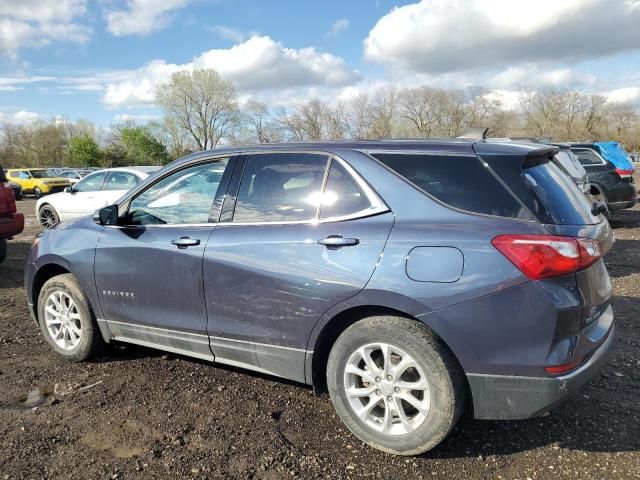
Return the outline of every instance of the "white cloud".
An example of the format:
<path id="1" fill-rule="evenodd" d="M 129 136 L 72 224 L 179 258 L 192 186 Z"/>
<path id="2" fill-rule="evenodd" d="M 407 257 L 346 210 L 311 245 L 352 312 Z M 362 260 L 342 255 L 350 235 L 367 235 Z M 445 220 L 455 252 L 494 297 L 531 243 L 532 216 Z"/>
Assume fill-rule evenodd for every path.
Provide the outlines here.
<path id="1" fill-rule="evenodd" d="M 90 28 L 76 21 L 86 13 L 86 0 L 5 0 L 0 3 L 0 56 L 16 58 L 18 50 L 25 47 L 35 48 L 42 47 L 52 42 L 62 42 L 83 43 L 87 41 L 91 32 Z"/>
<path id="2" fill-rule="evenodd" d="M 573 62 L 602 55 L 640 49 L 640 2 L 636 0 L 424 0 L 417 3 L 396 8 L 380 19 L 364 41 L 365 59 L 397 66 L 409 71 L 432 74 L 461 71 L 524 63 L 564 61 Z"/>
<path id="3" fill-rule="evenodd" d="M 224 25 L 215 25 L 211 27 L 212 31 L 222 38 L 237 43 L 243 42 L 247 36 L 243 31 L 235 28 Z"/>
<path id="4" fill-rule="evenodd" d="M 146 122 L 160 119 L 159 115 L 147 114 L 119 114 L 114 117 L 114 123 L 135 122 Z"/>
<path id="5" fill-rule="evenodd" d="M 124 9 L 113 10 L 106 13 L 107 27 L 108 31 L 117 36 L 134 35 L 138 35 L 143 36 L 164 28 L 170 24 L 173 12 L 186 6 L 190 0 L 126 0 L 126 5 Z"/>
<path id="6" fill-rule="evenodd" d="M 23 124 L 31 123 L 36 120 L 41 118 L 41 115 L 35 112 L 28 111 L 24 110 L 19 110 L 17 111 L 0 111 L 0 123 Z"/>
<path id="7" fill-rule="evenodd" d="M 227 49 L 215 49 L 207 51 L 185 64 L 169 64 L 162 60 L 154 60 L 139 69 L 114 75 L 107 83 L 105 93 L 101 101 L 108 107 L 128 107 L 153 103 L 155 87 L 168 81 L 172 73 L 182 70 L 192 70 L 198 68 L 214 68 L 226 79 L 232 82 L 240 92 L 256 92 L 268 90 L 282 91 L 298 87 L 339 87 L 356 82 L 359 78 L 359 74 L 347 66 L 344 60 L 331 54 L 318 52 L 314 47 L 298 49 L 287 48 L 267 36 L 254 36 L 246 41 Z"/>
<path id="8" fill-rule="evenodd" d="M 640 103 L 640 87 L 623 87 L 607 92 L 603 94 L 607 99 L 608 102 L 613 103 Z"/>
<path id="9" fill-rule="evenodd" d="M 339 33 L 344 30 L 345 30 L 349 27 L 350 23 L 348 19 L 346 18 L 341 18 L 334 22 L 331 27 L 328 33 L 328 35 L 333 36 L 337 35 Z"/>

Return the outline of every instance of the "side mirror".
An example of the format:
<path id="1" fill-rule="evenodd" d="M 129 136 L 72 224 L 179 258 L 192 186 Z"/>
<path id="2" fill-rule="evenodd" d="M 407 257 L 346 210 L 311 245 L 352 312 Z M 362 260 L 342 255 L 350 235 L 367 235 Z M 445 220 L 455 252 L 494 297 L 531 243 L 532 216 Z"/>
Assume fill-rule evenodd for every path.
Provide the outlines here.
<path id="1" fill-rule="evenodd" d="M 67 193 L 75 193 L 75 190 L 74 190 L 72 185 L 70 186 L 65 187 L 64 191 Z"/>
<path id="2" fill-rule="evenodd" d="M 93 216 L 93 221 L 99 225 L 116 225 L 118 222 L 118 205 L 110 205 L 99 209 Z"/>

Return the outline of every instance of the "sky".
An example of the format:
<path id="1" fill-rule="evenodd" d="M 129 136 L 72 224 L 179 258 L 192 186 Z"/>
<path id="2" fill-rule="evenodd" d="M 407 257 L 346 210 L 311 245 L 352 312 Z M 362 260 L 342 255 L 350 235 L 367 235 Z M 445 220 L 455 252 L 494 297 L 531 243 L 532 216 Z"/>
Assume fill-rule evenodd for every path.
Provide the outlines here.
<path id="1" fill-rule="evenodd" d="M 516 104 L 518 91 L 553 87 L 574 88 L 604 95 L 610 101 L 640 103 L 640 0 L 425 0 L 419 1 L 365 0 L 0 0 L 0 121 L 17 122 L 64 117 L 71 120 L 87 119 L 105 126 L 127 120 L 147 121 L 162 116 L 154 103 L 154 91 L 179 69 L 214 68 L 235 85 L 241 103 L 254 98 L 271 106 L 292 105 L 314 95 L 335 102 L 384 86 L 411 87 L 421 85 L 449 88 L 484 87 L 499 97 L 507 108 Z"/>

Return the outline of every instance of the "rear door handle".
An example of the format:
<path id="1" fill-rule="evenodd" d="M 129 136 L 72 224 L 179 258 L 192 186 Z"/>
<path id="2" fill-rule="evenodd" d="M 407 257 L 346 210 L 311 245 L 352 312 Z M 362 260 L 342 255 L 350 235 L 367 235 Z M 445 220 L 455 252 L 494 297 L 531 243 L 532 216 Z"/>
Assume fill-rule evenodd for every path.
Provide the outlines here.
<path id="1" fill-rule="evenodd" d="M 193 239 L 189 237 L 185 236 L 172 240 L 171 243 L 176 246 L 180 249 L 184 249 L 191 246 L 196 246 L 200 244 L 200 240 L 198 239 Z"/>
<path id="2" fill-rule="evenodd" d="M 336 249 L 347 246 L 354 246 L 359 244 L 359 238 L 345 238 L 340 235 L 331 235 L 323 239 L 318 239 L 317 243 L 325 246 L 329 249 Z"/>

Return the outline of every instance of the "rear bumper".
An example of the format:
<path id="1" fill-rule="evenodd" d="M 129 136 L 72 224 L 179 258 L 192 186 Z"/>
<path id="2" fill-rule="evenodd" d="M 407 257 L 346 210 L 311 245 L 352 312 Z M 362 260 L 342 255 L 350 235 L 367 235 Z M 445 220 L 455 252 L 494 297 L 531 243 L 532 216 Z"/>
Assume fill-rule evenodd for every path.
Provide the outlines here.
<path id="1" fill-rule="evenodd" d="M 611 319 L 611 324 L 603 340 L 581 367 L 565 375 L 556 377 L 528 377 L 500 375 L 467 374 L 468 380 L 473 397 L 474 417 L 478 419 L 503 420 L 532 418 L 540 415 L 561 403 L 598 373 L 606 362 L 614 342 L 615 334 L 615 327 Z"/>

